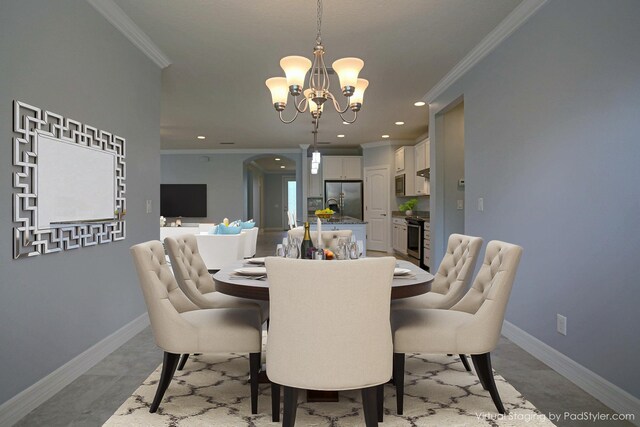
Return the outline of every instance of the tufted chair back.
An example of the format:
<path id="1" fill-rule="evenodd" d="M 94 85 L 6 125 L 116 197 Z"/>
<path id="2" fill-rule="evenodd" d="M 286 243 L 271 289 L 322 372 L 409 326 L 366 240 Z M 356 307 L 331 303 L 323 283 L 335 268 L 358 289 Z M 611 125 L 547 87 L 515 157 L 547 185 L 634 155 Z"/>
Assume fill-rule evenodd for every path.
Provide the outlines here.
<path id="1" fill-rule="evenodd" d="M 210 302 L 205 299 L 202 294 L 215 291 L 215 284 L 203 260 L 198 251 L 196 235 L 186 234 L 178 236 L 165 238 L 165 246 L 170 257 L 173 270 L 180 288 L 188 298 L 200 307 L 206 307 L 210 306 Z"/>
<path id="2" fill-rule="evenodd" d="M 337 230 L 333 231 L 322 231 L 323 246 L 325 249 L 329 249 L 335 252 L 337 250 L 339 241 L 342 238 L 351 239 L 353 233 L 352 230 Z M 304 227 L 298 227 L 288 231 L 288 238 L 295 237 L 301 239 L 304 237 Z M 315 245 L 317 243 L 317 231 L 310 231 L 310 236 Z"/>
<path id="3" fill-rule="evenodd" d="M 469 345 L 476 344 L 480 347 L 486 347 L 485 352 L 491 351 L 495 346 L 499 338 L 506 309 L 510 294 L 522 253 L 522 247 L 501 241 L 494 240 L 488 243 L 483 263 L 476 277 L 472 286 L 465 295 L 451 310 L 466 312 L 474 315 L 472 323 L 466 327 L 457 340 L 464 342 L 466 340 Z M 478 354 L 483 353 L 479 349 Z"/>
<path id="4" fill-rule="evenodd" d="M 470 236 L 458 234 L 452 234 L 449 238 L 446 252 L 435 275 L 432 285 L 431 292 L 435 292 L 446 296 L 450 302 L 448 306 L 440 308 L 449 308 L 461 299 L 469 285 L 477 260 L 483 240 L 479 237 Z"/>
<path id="5" fill-rule="evenodd" d="M 373 386 L 387 382 L 391 376 L 393 350 L 390 326 L 390 300 L 393 275 L 396 260 L 392 257 L 370 258 L 348 261 L 325 262 L 274 257 L 267 257 L 266 264 L 269 279 L 270 303 L 270 322 L 267 345 L 267 370 L 272 381 L 281 385 L 305 389 L 326 390 L 347 390 Z"/>
<path id="6" fill-rule="evenodd" d="M 186 337 L 182 337 L 180 331 L 193 328 L 181 317 L 180 313 L 194 310 L 198 310 L 198 306 L 191 302 L 179 288 L 169 266 L 167 265 L 163 246 L 160 241 L 151 241 L 132 246 L 130 249 L 148 311 L 153 332 L 157 344 L 166 351 L 177 348 L 181 348 Z"/>

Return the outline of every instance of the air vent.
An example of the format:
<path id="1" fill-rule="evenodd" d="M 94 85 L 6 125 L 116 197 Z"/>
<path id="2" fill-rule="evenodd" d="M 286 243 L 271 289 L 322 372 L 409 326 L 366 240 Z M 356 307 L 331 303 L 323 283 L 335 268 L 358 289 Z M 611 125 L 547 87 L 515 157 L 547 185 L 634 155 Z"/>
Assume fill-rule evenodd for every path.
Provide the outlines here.
<path id="1" fill-rule="evenodd" d="M 219 144 L 224 145 L 233 145 L 236 143 L 232 142 L 222 142 Z"/>
<path id="2" fill-rule="evenodd" d="M 317 142 L 318 145 L 328 145 L 332 143 L 330 142 L 324 141 L 326 142 Z"/>

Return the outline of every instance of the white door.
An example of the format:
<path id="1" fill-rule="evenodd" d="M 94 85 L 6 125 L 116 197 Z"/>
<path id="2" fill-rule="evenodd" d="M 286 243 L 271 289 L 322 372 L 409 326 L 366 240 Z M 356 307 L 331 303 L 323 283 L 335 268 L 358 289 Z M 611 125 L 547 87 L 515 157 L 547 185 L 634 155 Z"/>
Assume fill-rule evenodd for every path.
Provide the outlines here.
<path id="1" fill-rule="evenodd" d="M 365 208 L 364 217 L 367 222 L 367 249 L 370 250 L 388 252 L 390 245 L 390 212 L 389 208 L 390 200 L 390 175 L 388 166 L 380 166 L 378 167 L 369 167 L 365 168 L 365 183 L 364 200 Z"/>

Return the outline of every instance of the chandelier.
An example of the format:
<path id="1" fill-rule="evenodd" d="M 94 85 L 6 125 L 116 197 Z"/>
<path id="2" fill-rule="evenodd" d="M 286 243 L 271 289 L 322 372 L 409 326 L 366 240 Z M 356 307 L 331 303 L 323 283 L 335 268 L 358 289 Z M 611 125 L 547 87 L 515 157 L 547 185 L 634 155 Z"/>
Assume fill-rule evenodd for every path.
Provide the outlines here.
<path id="1" fill-rule="evenodd" d="M 275 77 L 267 79 L 265 83 L 270 90 L 274 107 L 279 113 L 280 120 L 287 124 L 291 123 L 297 118 L 299 113 L 309 111 L 314 120 L 320 120 L 325 102 L 331 101 L 335 109 L 345 123 L 354 123 L 362 106 L 364 93 L 370 82 L 357 76 L 365 64 L 361 59 L 351 57 L 339 59 L 333 62 L 332 68 L 338 75 L 342 93 L 347 99 L 346 105 L 343 109 L 336 98 L 330 91 L 329 73 L 324 61 L 325 52 L 321 39 L 322 0 L 317 0 L 317 29 L 316 44 L 313 50 L 313 62 L 303 56 L 288 56 L 281 59 L 280 64 L 285 73 L 286 77 Z M 285 120 L 282 113 L 286 107 L 289 93 L 294 99 L 295 114 L 291 120 Z M 342 115 L 350 109 L 354 114 L 350 121 Z M 308 81 L 308 88 L 304 90 L 304 82 L 307 72 L 311 69 Z"/>

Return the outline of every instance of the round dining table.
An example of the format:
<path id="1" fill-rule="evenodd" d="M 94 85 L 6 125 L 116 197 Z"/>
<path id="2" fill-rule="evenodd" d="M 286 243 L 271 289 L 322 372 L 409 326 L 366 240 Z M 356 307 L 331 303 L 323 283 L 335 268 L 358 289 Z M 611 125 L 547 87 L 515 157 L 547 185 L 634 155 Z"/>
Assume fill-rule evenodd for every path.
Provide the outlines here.
<path id="1" fill-rule="evenodd" d="M 229 295 L 242 298 L 261 300 L 269 300 L 269 290 L 268 277 L 253 278 L 250 276 L 243 276 L 236 273 L 236 269 L 259 266 L 245 260 L 241 260 L 227 265 L 213 275 L 217 291 Z M 420 295 L 430 291 L 434 276 L 412 263 L 402 260 L 398 260 L 396 266 L 411 271 L 407 274 L 402 276 L 395 276 L 392 285 L 391 299 L 393 300 Z M 319 262 L 334 262 L 332 261 L 316 261 Z M 348 261 L 335 261 L 338 262 L 350 262 Z"/>

